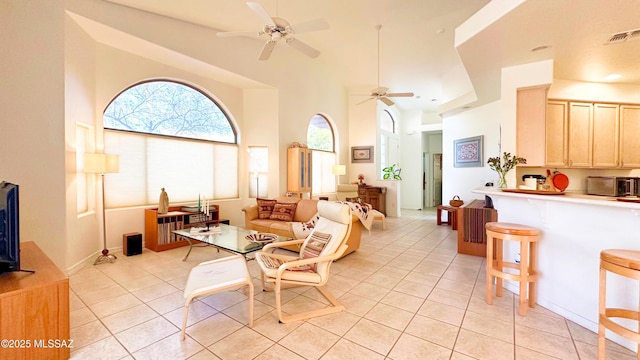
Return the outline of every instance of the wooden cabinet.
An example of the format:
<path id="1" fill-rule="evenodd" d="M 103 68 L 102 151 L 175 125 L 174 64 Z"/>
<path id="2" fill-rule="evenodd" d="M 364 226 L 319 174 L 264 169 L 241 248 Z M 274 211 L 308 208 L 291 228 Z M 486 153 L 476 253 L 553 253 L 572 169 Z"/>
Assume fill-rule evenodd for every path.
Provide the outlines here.
<path id="1" fill-rule="evenodd" d="M 169 211 L 165 214 L 158 214 L 157 208 L 149 209 L 145 209 L 145 235 L 144 237 L 145 247 L 155 252 L 167 250 L 188 245 L 188 241 L 172 233 L 172 231 L 195 226 L 203 226 L 204 222 L 211 224 L 217 224 L 219 221 L 219 208 L 217 204 L 210 206 L 210 215 L 206 219 L 203 214 L 181 211 L 181 207 L 169 207 Z"/>
<path id="2" fill-rule="evenodd" d="M 593 150 L 592 163 L 592 167 L 615 167 L 620 165 L 619 160 L 619 153 L 618 149 L 619 139 L 619 105 L 615 104 L 594 104 L 593 109 L 593 129 L 592 152 Z"/>
<path id="3" fill-rule="evenodd" d="M 545 119 L 548 87 L 544 87 L 540 87 L 521 89 L 517 90 L 516 119 L 516 153 L 527 160 L 527 166 L 545 166 L 545 149 L 543 145 L 545 144 Z"/>
<path id="4" fill-rule="evenodd" d="M 557 101 L 551 100 L 547 102 L 546 112 L 545 135 L 545 161 L 547 166 L 565 166 L 567 159 L 567 150 L 566 146 L 567 140 L 567 128 L 568 106 L 568 102 L 564 101 Z"/>
<path id="5" fill-rule="evenodd" d="M 385 215 L 386 215 L 386 187 L 378 187 L 363 185 L 358 185 L 358 196 L 362 201 L 371 205 L 373 209 L 377 210 Z"/>
<path id="6" fill-rule="evenodd" d="M 605 103 L 578 102 L 559 100 L 549 100 L 547 104 L 546 125 L 546 165 L 555 167 L 590 168 L 601 168 L 640 167 L 640 146 L 637 141 L 637 134 L 640 134 L 640 106 Z"/>
<path id="7" fill-rule="evenodd" d="M 592 128 L 593 104 L 589 103 L 574 102 L 570 102 L 569 106 L 568 129 L 568 143 L 567 149 L 568 161 L 567 165 L 571 167 L 590 167 L 592 164 Z"/>
<path id="8" fill-rule="evenodd" d="M 309 198 L 311 198 L 312 186 L 312 150 L 307 148 L 297 147 L 288 147 L 287 172 L 287 192 L 298 194 L 301 198 L 304 193 L 309 193 Z"/>
<path id="9" fill-rule="evenodd" d="M 34 242 L 21 242 L 20 247 L 21 265 L 23 269 L 34 270 L 36 273 L 18 272 L 13 272 L 0 275 L 0 339 L 29 341 L 29 343 L 24 342 L 11 348 L 4 346 L 0 347 L 0 359 L 68 359 L 70 355 L 70 347 L 75 345 L 70 342 L 69 280 L 39 248 Z M 51 345 L 47 342 L 50 340 L 59 342 Z"/>
<path id="10" fill-rule="evenodd" d="M 630 168 L 640 168 L 640 141 L 638 141 L 638 137 L 640 134 L 640 106 L 630 105 L 620 105 L 620 166 Z"/>

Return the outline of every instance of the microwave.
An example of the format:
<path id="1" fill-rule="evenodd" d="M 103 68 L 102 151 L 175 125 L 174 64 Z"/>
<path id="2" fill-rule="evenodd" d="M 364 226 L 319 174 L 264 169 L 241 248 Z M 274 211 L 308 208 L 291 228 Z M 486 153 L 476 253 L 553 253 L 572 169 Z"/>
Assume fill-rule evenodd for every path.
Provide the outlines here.
<path id="1" fill-rule="evenodd" d="M 593 195 L 616 196 L 634 196 L 638 195 L 639 178 L 635 177 L 600 176 L 589 176 L 587 179 L 587 194 Z"/>

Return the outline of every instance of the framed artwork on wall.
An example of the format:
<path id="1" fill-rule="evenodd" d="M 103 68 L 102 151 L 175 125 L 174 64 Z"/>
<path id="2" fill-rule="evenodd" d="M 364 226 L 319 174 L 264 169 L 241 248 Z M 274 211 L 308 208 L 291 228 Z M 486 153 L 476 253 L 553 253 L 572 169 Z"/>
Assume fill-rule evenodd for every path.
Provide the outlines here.
<path id="1" fill-rule="evenodd" d="M 454 167 L 483 167 L 483 136 L 477 136 L 473 137 L 454 140 Z"/>
<path id="2" fill-rule="evenodd" d="M 373 156 L 373 152 L 374 146 L 355 146 L 351 148 L 351 163 L 372 163 L 374 160 Z"/>

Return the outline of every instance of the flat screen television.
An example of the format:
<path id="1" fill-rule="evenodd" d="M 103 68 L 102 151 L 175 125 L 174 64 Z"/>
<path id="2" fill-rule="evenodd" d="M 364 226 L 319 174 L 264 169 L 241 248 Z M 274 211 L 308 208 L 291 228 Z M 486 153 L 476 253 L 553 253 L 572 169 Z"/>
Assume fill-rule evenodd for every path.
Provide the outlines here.
<path id="1" fill-rule="evenodd" d="M 0 184 L 0 273 L 16 271 L 20 271 L 20 242 L 19 219 L 19 189 L 18 185 L 3 181 Z"/>

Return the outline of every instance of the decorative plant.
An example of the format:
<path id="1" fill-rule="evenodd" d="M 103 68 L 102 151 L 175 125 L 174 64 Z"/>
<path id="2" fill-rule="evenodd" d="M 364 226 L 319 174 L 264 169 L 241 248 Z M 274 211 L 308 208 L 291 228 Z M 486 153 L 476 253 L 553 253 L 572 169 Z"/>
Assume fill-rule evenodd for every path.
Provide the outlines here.
<path id="1" fill-rule="evenodd" d="M 400 168 L 396 168 L 396 164 L 391 165 L 391 166 L 383 168 L 383 179 L 387 179 L 402 180 L 401 175 L 400 177 L 401 170 Z"/>
<path id="2" fill-rule="evenodd" d="M 519 157 L 508 152 L 504 152 L 501 159 L 498 155 L 498 157 L 493 157 L 489 158 L 487 162 L 490 168 L 498 173 L 499 177 L 499 182 L 498 187 L 503 188 L 507 187 L 506 177 L 505 179 L 506 174 L 518 164 L 526 164 L 526 159 L 522 157 Z"/>
<path id="3" fill-rule="evenodd" d="M 360 174 L 359 173 L 358 178 L 360 184 L 364 184 L 364 180 L 365 178 L 364 174 Z"/>

